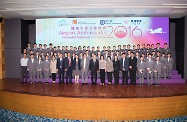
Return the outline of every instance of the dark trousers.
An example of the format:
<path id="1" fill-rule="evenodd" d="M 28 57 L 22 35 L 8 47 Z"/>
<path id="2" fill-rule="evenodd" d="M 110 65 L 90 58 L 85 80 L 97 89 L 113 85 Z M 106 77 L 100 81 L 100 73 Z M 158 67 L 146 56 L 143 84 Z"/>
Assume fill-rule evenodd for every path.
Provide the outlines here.
<path id="1" fill-rule="evenodd" d="M 115 84 L 118 84 L 119 82 L 119 71 L 114 71 L 113 74 L 114 72 L 114 76 Z"/>
<path id="2" fill-rule="evenodd" d="M 21 81 L 24 82 L 24 78 L 25 78 L 25 82 L 27 82 L 28 76 L 27 66 L 21 66 Z"/>
<path id="3" fill-rule="evenodd" d="M 112 83 L 112 72 L 107 72 L 107 74 L 108 82 Z"/>
<path id="4" fill-rule="evenodd" d="M 105 69 L 100 69 L 100 75 L 101 83 L 105 83 Z"/>
<path id="5" fill-rule="evenodd" d="M 132 70 L 129 70 L 130 76 L 130 84 L 136 84 L 136 71 Z"/>
<path id="6" fill-rule="evenodd" d="M 52 73 L 52 81 L 56 81 L 56 73 Z"/>
<path id="7" fill-rule="evenodd" d="M 91 71 L 91 79 L 92 83 L 97 83 L 97 70 L 95 71 Z"/>
<path id="8" fill-rule="evenodd" d="M 64 82 L 64 69 L 62 68 L 61 67 L 58 71 L 59 78 L 59 82 Z"/>
<path id="9" fill-rule="evenodd" d="M 122 81 L 123 85 L 124 83 L 128 84 L 128 71 L 122 71 Z"/>
<path id="10" fill-rule="evenodd" d="M 67 69 L 66 76 L 66 81 L 68 84 L 68 78 L 70 83 L 72 82 L 72 67 L 70 67 Z"/>

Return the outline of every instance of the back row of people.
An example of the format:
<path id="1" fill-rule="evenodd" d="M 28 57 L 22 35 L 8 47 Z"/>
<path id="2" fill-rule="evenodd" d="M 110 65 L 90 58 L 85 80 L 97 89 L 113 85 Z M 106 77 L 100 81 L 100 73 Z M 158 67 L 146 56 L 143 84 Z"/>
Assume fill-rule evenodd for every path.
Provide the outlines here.
<path id="1" fill-rule="evenodd" d="M 167 43 L 164 43 L 164 47 L 162 48 L 160 45 L 160 43 L 157 43 L 156 46 L 156 48 L 154 44 L 149 45 L 151 44 L 144 45 L 143 43 L 141 47 L 139 43 L 137 46 L 135 44 L 131 49 L 131 45 L 130 44 L 121 46 L 122 45 L 118 45 L 117 48 L 114 46 L 111 48 L 112 47 L 108 46 L 109 47 L 103 46 L 103 49 L 100 49 L 100 46 L 97 46 L 97 48 L 88 46 L 80 46 L 76 47 L 70 46 L 71 47 L 65 46 L 54 46 L 52 45 L 54 44 L 50 43 L 48 48 L 46 44 L 43 44 L 45 45 L 39 44 L 39 48 L 35 42 L 32 47 L 30 42 L 29 42 L 27 47 L 25 48 L 24 53 L 31 54 L 33 53 L 34 55 L 38 52 L 39 56 L 40 55 L 43 53 L 44 57 L 47 54 L 51 55 L 51 52 L 56 53 L 57 55 L 61 53 L 64 55 L 69 52 L 72 54 L 72 53 L 80 55 L 78 54 L 83 53 L 81 54 L 87 53 L 89 57 L 90 55 L 91 57 L 92 53 L 96 54 L 97 55 L 99 51 L 101 55 L 121 55 L 122 53 L 126 53 L 126 55 L 128 55 L 128 51 L 130 52 L 134 52 L 134 53 L 138 52 L 140 55 L 150 53 L 148 54 L 155 52 L 153 53 L 157 54 L 157 52 L 168 54 L 166 53 L 170 53 L 170 50 Z"/>

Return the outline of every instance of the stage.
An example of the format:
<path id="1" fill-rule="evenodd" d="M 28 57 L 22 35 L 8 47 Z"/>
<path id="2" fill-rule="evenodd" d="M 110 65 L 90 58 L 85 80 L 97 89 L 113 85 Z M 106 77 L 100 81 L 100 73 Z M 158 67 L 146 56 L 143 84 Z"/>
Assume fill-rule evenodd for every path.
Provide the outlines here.
<path id="1" fill-rule="evenodd" d="M 36 83 L 28 83 L 22 84 L 19 79 L 4 79 L 0 81 L 0 108 L 2 108 L 18 112 L 35 116 L 43 116 L 53 118 L 66 118 L 76 120 L 114 120 L 112 121 L 121 120 L 147 120 L 161 118 L 167 118 L 181 116 L 186 115 L 187 111 L 187 83 L 161 83 L 160 86 L 146 86 L 148 85 L 140 86 L 139 84 L 135 85 L 126 85 L 116 84 L 101 86 L 99 84 L 95 85 L 87 84 L 89 85 L 75 84 L 55 84 L 51 83 L 51 82 L 47 84 L 43 83 L 40 84 Z"/>
<path id="2" fill-rule="evenodd" d="M 187 95 L 187 84 L 183 83 L 174 83 L 176 84 L 168 83 L 164 83 L 159 85 L 161 86 L 153 86 L 155 85 L 147 86 L 145 82 L 144 86 L 140 86 L 138 83 L 135 87 L 135 85 L 128 85 L 116 84 L 108 85 L 106 82 L 105 86 L 101 86 L 99 83 L 96 85 L 91 85 L 91 83 L 88 83 L 88 85 L 82 85 L 81 81 L 79 84 L 74 84 L 74 80 L 73 79 L 73 84 L 58 84 L 58 82 L 54 84 L 50 82 L 50 83 L 46 84 L 44 83 L 38 84 L 40 83 L 26 83 L 22 84 L 19 79 L 5 79 L 3 80 L 2 81 L 2 90 L 11 92 L 28 94 L 35 95 L 45 96 L 62 97 L 83 98 L 143 98 L 162 97 L 166 97 L 183 95 Z"/>

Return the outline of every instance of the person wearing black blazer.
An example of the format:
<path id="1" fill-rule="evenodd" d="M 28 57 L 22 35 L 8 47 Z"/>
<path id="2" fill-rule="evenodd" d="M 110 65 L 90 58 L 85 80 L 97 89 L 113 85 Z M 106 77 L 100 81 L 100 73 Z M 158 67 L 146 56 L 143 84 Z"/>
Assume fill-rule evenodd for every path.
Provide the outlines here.
<path id="1" fill-rule="evenodd" d="M 63 83 L 62 84 L 65 82 L 64 81 L 64 67 L 65 69 L 64 65 L 65 61 L 64 60 L 63 55 L 64 54 L 60 53 L 59 58 L 57 60 L 57 66 L 56 66 L 58 70 L 59 80 L 59 84 Z"/>
<path id="2" fill-rule="evenodd" d="M 129 64 L 129 58 L 126 58 L 126 54 L 124 53 L 122 53 L 122 57 L 120 63 L 121 70 L 122 72 L 122 84 L 126 83 L 127 86 L 128 84 L 128 78 Z"/>
<path id="3" fill-rule="evenodd" d="M 89 69 L 91 72 L 91 77 L 92 85 L 96 85 L 97 83 L 97 71 L 99 71 L 99 62 L 96 58 L 96 55 L 94 54 L 92 59 L 90 61 L 89 65 Z"/>
<path id="4" fill-rule="evenodd" d="M 72 66 L 73 58 L 69 55 L 71 55 L 69 51 L 67 55 L 67 56 L 64 61 L 66 61 L 64 63 L 66 74 L 66 83 L 67 85 L 69 81 L 72 85 Z"/>
<path id="5" fill-rule="evenodd" d="M 136 78 L 137 64 L 137 59 L 138 58 L 134 57 L 134 52 L 131 52 L 131 55 L 129 59 L 129 65 L 130 79 L 130 84 L 136 85 Z"/>
<path id="6" fill-rule="evenodd" d="M 119 77 L 120 65 L 120 61 L 119 61 L 117 56 L 115 54 L 113 62 L 114 72 L 113 71 L 114 75 L 115 84 L 119 84 Z"/>
<path id="7" fill-rule="evenodd" d="M 75 75 L 75 84 L 79 84 L 79 80 L 78 82 L 79 79 L 80 74 L 81 76 L 81 64 L 80 66 L 81 61 L 78 56 L 78 54 L 75 54 L 75 58 L 72 63 L 73 75 L 74 77 Z"/>

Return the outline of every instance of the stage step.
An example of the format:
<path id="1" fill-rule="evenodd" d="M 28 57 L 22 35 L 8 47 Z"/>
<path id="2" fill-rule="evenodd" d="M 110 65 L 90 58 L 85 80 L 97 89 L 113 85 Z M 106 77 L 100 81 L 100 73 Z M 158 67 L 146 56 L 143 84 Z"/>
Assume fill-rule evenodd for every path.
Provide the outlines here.
<path id="1" fill-rule="evenodd" d="M 160 83 L 185 83 L 185 79 L 162 79 L 161 78 Z M 144 83 L 147 83 L 147 80 L 145 78 Z M 137 80 L 137 83 L 139 83 L 139 80 Z"/>
<path id="2" fill-rule="evenodd" d="M 179 79 L 162 79 L 161 78 L 160 83 L 185 83 L 185 79 L 181 79 L 183 78 Z"/>
<path id="3" fill-rule="evenodd" d="M 173 75 L 177 75 L 178 73 L 178 71 L 176 70 L 172 70 L 171 74 Z"/>
<path id="4" fill-rule="evenodd" d="M 172 74 L 171 79 L 181 79 L 182 78 L 180 74 L 176 74 L 178 75 L 173 75 Z"/>

